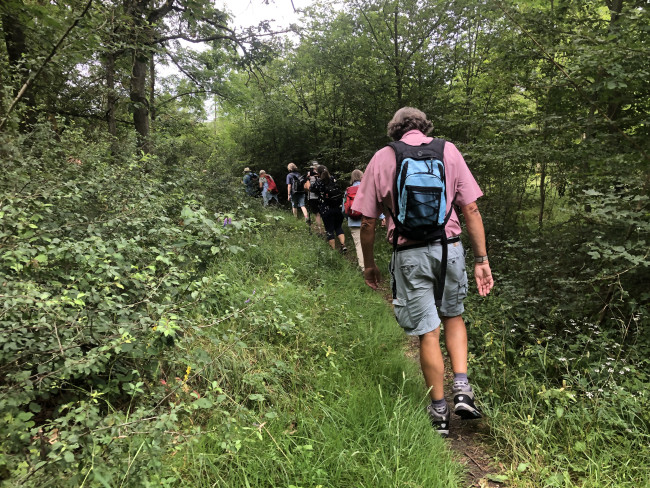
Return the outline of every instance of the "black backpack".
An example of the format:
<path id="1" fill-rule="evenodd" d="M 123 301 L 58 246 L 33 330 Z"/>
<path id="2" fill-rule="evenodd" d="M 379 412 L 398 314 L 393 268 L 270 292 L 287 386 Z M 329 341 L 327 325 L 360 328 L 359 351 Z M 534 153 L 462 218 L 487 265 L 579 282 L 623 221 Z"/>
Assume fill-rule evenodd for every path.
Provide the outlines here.
<path id="1" fill-rule="evenodd" d="M 294 174 L 291 181 L 291 194 L 300 194 L 305 192 L 304 186 L 307 180 L 305 176 L 297 174 Z"/>
<path id="2" fill-rule="evenodd" d="M 338 186 L 333 178 L 331 178 L 327 184 L 323 183 L 323 188 L 321 192 L 321 201 L 326 205 L 330 207 L 341 206 L 343 199 L 343 192 Z"/>
<path id="3" fill-rule="evenodd" d="M 444 151 L 445 141 L 441 139 L 433 139 L 430 143 L 412 147 L 400 141 L 390 143 L 389 145 L 396 153 L 396 174 L 394 186 L 395 201 L 393 210 L 388 209 L 395 224 L 393 236 L 393 250 L 398 253 L 398 242 L 399 236 L 428 243 L 440 241 L 442 246 L 441 273 L 442 286 L 434 287 L 434 297 L 437 308 L 441 306 L 446 274 L 448 253 L 445 227 L 453 211 L 446 212 L 446 186 L 444 162 Z M 396 282 L 393 278 L 393 298 L 396 298 Z M 391 273 L 394 279 L 394 270 L 391 263 Z"/>

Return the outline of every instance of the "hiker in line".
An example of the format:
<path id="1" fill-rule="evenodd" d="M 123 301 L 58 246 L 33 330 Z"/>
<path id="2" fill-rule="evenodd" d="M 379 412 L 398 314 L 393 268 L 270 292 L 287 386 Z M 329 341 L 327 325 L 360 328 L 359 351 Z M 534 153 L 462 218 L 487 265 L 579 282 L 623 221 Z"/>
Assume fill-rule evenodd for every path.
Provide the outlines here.
<path id="1" fill-rule="evenodd" d="M 256 173 L 251 172 L 250 168 L 246 167 L 244 170 L 244 176 L 242 181 L 245 187 L 246 194 L 253 197 L 258 196 L 259 192 L 258 187 L 258 177 Z"/>
<path id="2" fill-rule="evenodd" d="M 321 217 L 319 211 L 319 204 L 318 195 L 310 189 L 315 184 L 318 179 L 318 175 L 316 170 L 319 165 L 317 161 L 313 161 L 310 165 L 310 169 L 307 174 L 310 185 L 305 185 L 305 188 L 308 189 L 306 205 L 307 205 L 308 213 L 316 218 L 310 218 L 310 225 L 314 220 L 316 224 L 316 231 L 319 235 L 323 233 L 323 227 Z"/>
<path id="3" fill-rule="evenodd" d="M 494 284 L 487 255 L 483 222 L 475 201 L 483 194 L 458 149 L 452 143 L 426 137 L 433 127 L 423 112 L 409 106 L 397 111 L 388 125 L 388 135 L 397 142 L 395 148 L 387 146 L 376 152 L 368 165 L 352 209 L 362 213 L 361 241 L 365 265 L 364 278 L 368 286 L 376 290 L 381 277 L 374 259 L 375 218 L 379 216 L 383 207 L 387 212 L 387 236 L 395 250 L 391 262 L 394 311 L 399 324 L 407 334 L 420 337 L 420 365 L 432 400 L 426 409 L 435 429 L 444 437 L 449 434 L 450 410 L 444 398 L 443 385 L 444 362 L 440 345 L 440 321 L 444 328 L 445 342 L 454 374 L 452 390 L 455 414 L 464 419 L 480 419 L 481 415 L 474 402 L 474 394 L 467 377 L 467 332 L 462 316 L 464 299 L 467 293 L 467 277 L 463 247 L 459 239 L 461 227 L 453 205 L 458 205 L 463 213 L 474 256 L 474 274 L 479 294 L 486 297 Z M 416 211 L 431 207 L 419 206 L 413 195 L 421 197 L 421 179 L 410 188 L 406 174 L 413 176 L 415 161 L 428 151 L 423 145 L 431 142 L 431 152 L 440 156 L 429 158 L 435 162 L 429 168 L 443 169 L 436 160 L 444 162 L 444 191 L 436 193 L 439 201 L 446 200 L 444 209 L 431 210 L 435 224 L 419 225 L 413 221 L 414 214 L 404 200 L 415 206 Z M 407 239 L 401 232 L 419 233 L 433 228 L 439 237 L 428 240 Z M 400 179 L 404 177 L 405 185 L 400 195 L 394 195 L 398 166 Z M 410 156 L 407 168 L 400 163 Z M 400 224 L 396 229 L 395 214 L 399 217 Z M 396 150 L 403 156 L 397 161 Z M 446 238 L 446 253 L 442 242 Z M 417 192 L 410 191 L 417 186 Z"/>
<path id="4" fill-rule="evenodd" d="M 343 202 L 343 207 L 344 215 L 347 216 L 347 221 L 350 232 L 354 242 L 359 266 L 362 272 L 365 270 L 360 238 L 360 231 L 362 219 L 362 215 L 358 212 L 352 210 L 351 207 L 354 201 L 358 188 L 361 183 L 363 176 L 363 171 L 356 169 L 351 173 L 350 182 L 350 186 L 346 189 Z M 385 217 L 382 213 L 379 217 L 383 227 L 385 224 Z"/>
<path id="5" fill-rule="evenodd" d="M 272 177 L 263 170 L 259 170 L 259 187 L 261 188 L 263 200 L 263 206 L 266 207 L 273 198 L 278 204 L 279 202 L 277 195 L 278 191 L 274 181 Z"/>
<path id="6" fill-rule="evenodd" d="M 313 186 L 308 181 L 304 187 L 315 193 L 318 197 L 319 205 L 318 210 L 324 224 L 326 233 L 326 237 L 332 249 L 336 249 L 336 244 L 335 240 L 337 237 L 341 247 L 341 253 L 347 252 L 347 248 L 345 245 L 345 236 L 342 228 L 343 218 L 341 207 L 342 192 L 338 187 L 335 180 L 324 165 L 320 165 L 315 169 L 318 176 Z"/>
<path id="7" fill-rule="evenodd" d="M 305 192 L 304 185 L 307 179 L 299 173 L 296 165 L 292 161 L 287 167 L 289 173 L 286 178 L 288 201 L 290 201 L 292 206 L 292 210 L 294 217 L 298 217 L 297 210 L 300 208 L 305 220 L 305 222 L 309 224 L 309 218 L 307 210 L 305 206 Z"/>

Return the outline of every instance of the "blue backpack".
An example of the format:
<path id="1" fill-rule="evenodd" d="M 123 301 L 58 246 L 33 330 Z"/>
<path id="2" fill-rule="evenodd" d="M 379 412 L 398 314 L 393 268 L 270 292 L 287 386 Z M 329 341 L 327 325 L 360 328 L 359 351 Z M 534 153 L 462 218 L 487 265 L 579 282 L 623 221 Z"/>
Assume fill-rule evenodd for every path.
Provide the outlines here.
<path id="1" fill-rule="evenodd" d="M 447 261 L 447 242 L 445 226 L 451 215 L 451 210 L 446 213 L 446 189 L 445 170 L 443 161 L 445 141 L 441 139 L 433 139 L 430 143 L 417 146 L 408 145 L 400 141 L 389 143 L 396 155 L 396 174 L 394 192 L 395 197 L 394 211 L 389 209 L 395 226 L 393 237 L 393 248 L 395 253 L 406 248 L 396 246 L 400 236 L 423 243 L 405 247 L 407 248 L 416 247 L 440 240 L 442 245 L 441 279 L 443 286 L 435 287 L 434 292 L 437 307 L 441 304 Z M 395 279 L 393 293 L 396 298 Z"/>

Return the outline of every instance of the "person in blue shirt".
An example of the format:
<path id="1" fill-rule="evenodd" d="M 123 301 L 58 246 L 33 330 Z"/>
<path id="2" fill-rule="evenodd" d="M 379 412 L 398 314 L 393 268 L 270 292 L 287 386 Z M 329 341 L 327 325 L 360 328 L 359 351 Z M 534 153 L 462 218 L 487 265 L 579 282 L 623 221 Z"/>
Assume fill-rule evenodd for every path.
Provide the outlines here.
<path id="1" fill-rule="evenodd" d="M 306 222 L 309 223 L 309 218 L 307 209 L 305 206 L 305 189 L 299 190 L 294 190 L 293 186 L 294 180 L 299 180 L 301 176 L 296 165 L 292 161 L 287 168 L 289 172 L 286 178 L 288 201 L 291 201 L 293 216 L 298 218 L 297 209 L 300 208 Z"/>
<path id="2" fill-rule="evenodd" d="M 242 181 L 245 187 L 246 194 L 250 196 L 257 196 L 259 191 L 258 186 L 258 177 L 255 173 L 251 172 L 250 167 L 245 167 L 244 172 L 245 174 Z"/>

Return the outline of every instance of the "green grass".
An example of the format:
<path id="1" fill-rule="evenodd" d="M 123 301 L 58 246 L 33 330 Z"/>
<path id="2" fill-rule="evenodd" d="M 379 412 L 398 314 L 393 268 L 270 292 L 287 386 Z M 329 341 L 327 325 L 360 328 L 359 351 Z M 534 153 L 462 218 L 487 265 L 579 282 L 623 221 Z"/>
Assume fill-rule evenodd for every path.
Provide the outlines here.
<path id="1" fill-rule="evenodd" d="M 221 394 L 213 409 L 200 410 L 195 418 L 186 419 L 185 433 L 194 432 L 171 450 L 161 480 L 171 485 L 190 486 L 378 487 L 419 486 L 453 487 L 462 485 L 463 468 L 454 461 L 443 440 L 433 432 L 423 411 L 427 396 L 418 367 L 403 355 L 404 337 L 383 297 L 366 287 L 354 264 L 330 249 L 324 241 L 308 234 L 304 225 L 281 212 L 258 216 L 270 222 L 257 239 L 237 244 L 247 249 L 209 271 L 230 277 L 218 314 L 249 307 L 186 343 L 216 359 L 207 361 L 196 384 L 187 384 L 207 396 Z M 197 322 L 209 321 L 205 311 L 197 313 Z"/>
<path id="2" fill-rule="evenodd" d="M 627 345 L 618 331 L 599 327 L 593 324 L 579 324 L 556 313 L 530 318 L 530 322 L 515 318 L 517 304 L 508 304 L 496 297 L 483 301 L 480 307 L 472 296 L 468 308 L 470 351 L 470 369 L 480 389 L 480 397 L 493 434 L 493 441 L 503 463 L 509 466 L 508 478 L 510 486 L 525 487 L 578 487 L 585 488 L 650 486 L 649 437 L 647 356 L 642 355 L 648 346 L 641 341 Z M 554 332 L 563 320 L 561 333 Z"/>

